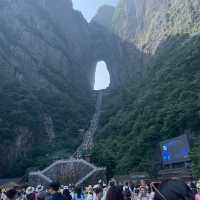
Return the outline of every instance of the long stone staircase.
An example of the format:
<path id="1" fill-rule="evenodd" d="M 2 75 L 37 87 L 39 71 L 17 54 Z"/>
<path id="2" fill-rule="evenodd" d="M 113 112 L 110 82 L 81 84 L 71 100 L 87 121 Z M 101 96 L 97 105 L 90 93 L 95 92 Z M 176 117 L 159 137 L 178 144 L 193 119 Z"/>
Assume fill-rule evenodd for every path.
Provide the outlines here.
<path id="1" fill-rule="evenodd" d="M 60 160 L 56 161 L 45 169 L 41 171 L 33 172 L 29 173 L 29 184 L 33 186 L 40 184 L 47 186 L 50 182 L 54 181 L 58 181 L 63 184 L 67 185 L 68 184 L 73 184 L 77 186 L 80 185 L 95 184 L 100 179 L 106 181 L 106 169 L 97 167 L 83 159 L 81 159 L 91 155 L 92 148 L 94 147 L 94 135 L 98 127 L 99 120 L 101 112 L 102 100 L 103 95 L 103 91 L 98 91 L 97 96 L 96 106 L 96 110 L 91 122 L 89 129 L 84 133 L 82 144 L 78 147 L 76 151 L 70 159 L 66 160 Z"/>
<path id="2" fill-rule="evenodd" d="M 80 145 L 74 154 L 73 157 L 78 159 L 80 158 L 89 157 L 91 153 L 91 151 L 94 146 L 94 135 L 98 127 L 99 120 L 101 112 L 102 100 L 103 95 L 103 91 L 99 91 L 97 95 L 96 110 L 92 120 L 89 128 L 85 133 L 84 135 L 82 144 Z"/>

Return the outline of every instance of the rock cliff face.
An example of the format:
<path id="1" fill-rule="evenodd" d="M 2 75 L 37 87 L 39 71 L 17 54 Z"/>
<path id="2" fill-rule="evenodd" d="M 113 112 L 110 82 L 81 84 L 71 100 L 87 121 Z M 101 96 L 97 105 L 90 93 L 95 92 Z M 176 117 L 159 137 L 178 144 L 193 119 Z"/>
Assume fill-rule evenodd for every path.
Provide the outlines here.
<path id="1" fill-rule="evenodd" d="M 113 15 L 113 8 L 105 6 L 101 8 L 89 25 L 79 11 L 73 10 L 71 0 L 1 0 L 0 5 L 0 128 L 0 176 L 18 176 L 23 174 L 28 167 L 43 167 L 54 160 L 66 158 L 72 154 L 82 141 L 81 129 L 87 129 L 94 113 L 95 97 L 92 92 L 96 63 L 102 60 L 107 63 L 111 78 L 111 84 L 110 91 L 103 104 L 103 115 L 96 145 L 94 160 L 109 167 L 116 173 L 125 173 L 133 169 L 155 171 L 156 162 L 149 162 L 155 159 L 153 147 L 163 139 L 175 136 L 188 130 L 192 132 L 199 131 L 199 80 L 199 40 L 200 4 L 199 0 L 121 0 Z M 111 20 L 106 20 L 108 16 Z"/>
<path id="2" fill-rule="evenodd" d="M 53 0 L 47 1 L 35 1 L 31 0 L 25 1 L 1 1 L 1 29 L 0 33 L 1 43 L 1 65 L 8 66 L 11 73 L 17 79 L 20 81 L 27 81 L 33 85 L 42 88 L 50 87 L 50 85 L 54 85 L 46 78 L 53 74 L 62 75 L 69 83 L 74 84 L 72 81 L 74 75 L 87 77 L 86 72 L 89 66 L 88 64 L 89 54 L 85 54 L 90 51 L 90 43 L 88 31 L 88 26 L 81 14 L 72 10 L 72 3 L 68 0 L 62 0 L 57 3 Z M 86 89 L 88 86 L 86 81 L 80 80 Z M 84 66 L 80 71 L 80 65 Z"/>
<path id="3" fill-rule="evenodd" d="M 107 28 L 110 24 L 103 25 L 106 21 L 100 17 L 106 8 L 106 12 L 111 19 L 113 8 L 110 7 L 104 7 L 93 21 L 92 23 L 88 24 L 80 12 L 73 10 L 71 0 L 61 0 L 57 1 L 53 0 L 1 0 L 0 5 L 0 95 L 1 99 L 0 110 L 0 138 L 1 142 L 0 149 L 0 176 L 18 176 L 24 174 L 25 170 L 30 167 L 42 167 L 56 159 L 65 158 L 69 156 L 81 142 L 82 136 L 79 130 L 88 128 L 91 119 L 94 112 L 95 98 L 92 94 L 94 79 L 95 68 L 98 61 L 103 60 L 107 63 L 111 78 L 111 88 L 117 88 L 121 86 L 130 78 L 138 76 L 141 72 L 141 53 L 132 45 L 130 46 L 122 41 Z M 130 63 L 127 58 L 128 54 L 131 57 L 135 56 L 133 65 L 127 65 Z M 138 74 L 134 72 L 138 70 Z"/>
<path id="4" fill-rule="evenodd" d="M 15 0 L 11 1 L 3 0 L 0 3 L 0 23 L 1 27 L 0 34 L 0 75 L 1 79 L 0 90 L 1 101 L 0 110 L 0 136 L 1 140 L 0 153 L 1 157 L 0 176 L 17 176 L 23 174 L 28 167 L 41 166 L 54 159 L 61 157 L 67 157 L 77 146 L 81 140 L 81 136 L 78 130 L 82 128 L 86 128 L 93 113 L 93 107 L 95 100 L 91 95 L 91 88 L 88 73 L 91 67 L 90 55 L 91 49 L 89 26 L 80 13 L 72 9 L 72 2 L 69 0 L 59 0 L 59 2 L 52 0 Z"/>
<path id="5" fill-rule="evenodd" d="M 131 41 L 135 43 L 139 48 L 144 50 L 149 53 L 154 53 L 157 48 L 161 42 L 165 40 L 169 35 L 174 35 L 180 33 L 195 33 L 199 32 L 200 17 L 199 14 L 200 2 L 197 0 L 121 0 L 115 12 L 113 19 L 113 27 L 115 31 L 119 36 L 125 40 Z"/>

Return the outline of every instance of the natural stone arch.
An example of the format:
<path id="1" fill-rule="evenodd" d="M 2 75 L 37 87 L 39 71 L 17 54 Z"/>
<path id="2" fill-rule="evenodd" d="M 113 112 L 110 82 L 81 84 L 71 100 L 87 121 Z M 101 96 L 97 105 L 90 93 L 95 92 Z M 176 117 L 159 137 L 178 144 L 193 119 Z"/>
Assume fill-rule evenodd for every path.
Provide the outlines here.
<path id="1" fill-rule="evenodd" d="M 91 63 L 89 73 L 89 82 L 92 89 L 94 84 L 95 79 L 95 75 L 96 65 L 98 61 L 103 61 L 106 63 L 110 76 L 110 85 L 109 89 L 117 88 L 117 87 L 121 85 L 120 76 L 121 78 L 121 71 L 122 63 L 124 63 L 122 46 L 121 45 L 120 40 L 108 30 L 101 26 L 97 24 L 93 23 L 91 23 L 91 43 L 92 41 L 91 50 Z"/>
<path id="2" fill-rule="evenodd" d="M 91 88 L 93 89 L 95 81 L 95 75 L 97 63 L 100 61 L 102 61 L 106 63 L 107 69 L 109 73 L 110 77 L 110 84 L 108 88 L 106 89 L 110 89 L 117 88 L 120 84 L 119 75 L 119 70 L 117 70 L 117 68 L 119 64 L 118 62 L 115 66 L 114 60 L 113 63 L 110 59 L 110 61 L 106 59 L 97 59 L 96 61 L 92 62 L 91 67 L 91 69 L 89 75 L 89 80 Z"/>
<path id="3" fill-rule="evenodd" d="M 108 89 L 110 85 L 110 74 L 108 70 L 107 63 L 102 60 L 100 61 L 98 61 L 96 65 L 95 74 L 95 81 L 93 86 L 93 90 L 97 90 L 96 91 Z"/>

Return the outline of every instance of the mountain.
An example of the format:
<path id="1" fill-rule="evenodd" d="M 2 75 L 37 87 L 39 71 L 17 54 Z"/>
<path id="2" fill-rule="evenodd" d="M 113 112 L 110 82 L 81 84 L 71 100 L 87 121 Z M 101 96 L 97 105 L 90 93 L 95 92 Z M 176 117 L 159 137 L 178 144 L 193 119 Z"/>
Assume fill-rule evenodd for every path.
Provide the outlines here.
<path id="1" fill-rule="evenodd" d="M 200 159 L 199 155 L 200 121 L 200 117 L 199 113 L 200 107 L 200 86 L 200 50 L 199 19 L 200 13 L 198 9 L 199 1 L 194 0 L 190 1 L 186 0 L 176 1 L 148 0 L 138 1 L 121 0 L 113 16 L 113 32 L 124 41 L 137 46 L 143 53 L 143 64 L 141 72 L 142 76 L 138 79 L 130 79 L 117 91 L 112 91 L 108 96 L 104 98 L 102 115 L 99 130 L 96 136 L 96 143 L 93 155 L 93 161 L 100 165 L 106 165 L 111 176 L 117 174 L 122 175 L 142 171 L 148 172 L 152 176 L 157 176 L 160 168 L 160 150 L 159 144 L 161 141 L 187 133 L 192 141 L 192 153 L 194 176 L 199 177 L 200 173 L 199 167 Z M 128 66 L 133 69 L 131 62 Z"/>
<path id="2" fill-rule="evenodd" d="M 80 144 L 83 138 L 83 134 L 79 130 L 87 129 L 94 113 L 95 109 L 96 94 L 93 90 L 95 70 L 97 62 L 103 60 L 107 63 L 112 81 L 111 88 L 116 90 L 127 81 L 128 77 L 135 76 L 134 69 L 124 71 L 123 66 L 128 54 L 138 56 L 135 67 L 138 71 L 141 64 L 141 58 L 140 53 L 133 45 L 127 50 L 125 45 L 122 40 L 97 22 L 88 24 L 80 12 L 73 9 L 71 0 L 59 0 L 59 2 L 52 0 L 14 0 L 12 1 L 2 0 L 0 4 L 0 22 L 1 26 L 0 35 L 0 95 L 1 99 L 0 108 L 0 137 L 1 141 L 0 150 L 0 177 L 20 176 L 24 174 L 26 170 L 33 167 L 42 168 L 54 160 L 59 159 L 68 158 Z M 114 10 L 109 6 L 108 13 Z"/>
<path id="3" fill-rule="evenodd" d="M 169 35 L 173 35 L 186 33 L 199 34 L 199 29 L 200 19 L 199 12 L 200 4 L 199 0 L 121 0 L 119 3 L 113 18 L 113 28 L 117 35 L 126 40 L 134 42 L 139 48 L 144 50 L 149 53 L 154 53 L 159 44 L 166 39 Z"/>
<path id="4" fill-rule="evenodd" d="M 136 171 L 145 171 L 154 176 L 159 169 L 159 142 L 186 132 L 193 140 L 192 156 L 194 173 L 199 174 L 199 165 L 200 161 L 199 148 L 200 117 L 199 113 L 200 107 L 200 71 L 199 0 L 133 0 L 121 0 L 115 10 L 111 7 L 103 6 L 91 22 L 87 23 L 80 12 L 73 9 L 71 0 L 15 0 L 11 1 L 3 0 L 0 3 L 0 96 L 1 100 L 0 105 L 0 177 L 20 176 L 32 168 L 42 168 L 54 160 L 71 156 L 83 139 L 82 129 L 86 130 L 94 113 L 96 97 L 96 92 L 93 91 L 95 68 L 98 61 L 105 61 L 111 78 L 111 85 L 103 99 L 102 115 L 99 128 L 96 135 L 95 146 L 92 158 L 96 164 L 106 166 L 110 175 L 117 174 L 125 174 Z"/>
<path id="5" fill-rule="evenodd" d="M 0 109 L 0 137 L 1 141 L 0 150 L 0 176 L 19 176 L 24 174 L 26 169 L 30 167 L 42 167 L 53 160 L 69 156 L 81 142 L 82 136 L 78 129 L 86 129 L 94 111 L 95 99 L 92 95 L 90 82 L 88 73 L 91 63 L 90 59 L 91 45 L 88 25 L 82 14 L 72 9 L 72 4 L 70 0 L 60 0 L 59 3 L 52 0 L 43 0 L 36 1 L 30 0 L 12 1 L 2 0 L 0 4 L 0 22 L 1 26 L 0 35 L 0 94 L 1 98 Z"/>
<path id="6" fill-rule="evenodd" d="M 112 29 L 112 19 L 115 11 L 115 7 L 107 5 L 104 5 L 102 6 L 98 9 L 97 14 L 93 17 L 92 21 L 100 25 L 101 25 L 110 30 Z"/>

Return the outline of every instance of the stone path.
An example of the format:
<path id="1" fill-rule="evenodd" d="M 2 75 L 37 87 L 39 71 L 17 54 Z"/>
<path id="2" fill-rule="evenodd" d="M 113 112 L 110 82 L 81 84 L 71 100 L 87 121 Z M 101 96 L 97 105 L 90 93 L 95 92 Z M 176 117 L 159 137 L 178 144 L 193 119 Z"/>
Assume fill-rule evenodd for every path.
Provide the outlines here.
<path id="1" fill-rule="evenodd" d="M 94 146 L 94 135 L 98 127 L 99 120 L 101 112 L 102 100 L 103 92 L 101 91 L 99 91 L 97 95 L 96 110 L 90 125 L 89 129 L 86 131 L 84 135 L 82 144 L 80 145 L 74 154 L 73 157 L 79 159 L 84 157 L 85 156 L 90 156 L 92 150 Z"/>

